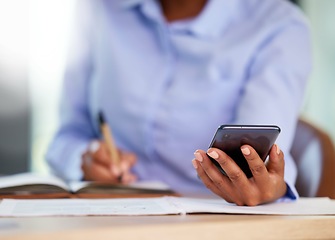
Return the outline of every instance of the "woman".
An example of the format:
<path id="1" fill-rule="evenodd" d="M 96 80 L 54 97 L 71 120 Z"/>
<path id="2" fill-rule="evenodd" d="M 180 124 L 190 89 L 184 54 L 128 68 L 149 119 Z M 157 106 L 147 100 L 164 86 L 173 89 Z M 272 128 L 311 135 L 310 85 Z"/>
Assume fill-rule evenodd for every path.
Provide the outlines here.
<path id="1" fill-rule="evenodd" d="M 54 172 L 66 179 L 103 180 L 126 183 L 138 180 L 162 180 L 178 192 L 206 192 L 206 187 L 226 200 L 241 205 L 256 205 L 287 197 L 295 199 L 297 195 L 294 186 L 297 171 L 289 153 L 310 68 L 310 40 L 308 27 L 300 11 L 288 2 L 281 0 L 207 0 L 121 0 L 115 1 L 101 0 L 89 1 L 79 1 L 77 34 L 71 47 L 65 76 L 60 127 L 48 151 L 47 159 Z M 280 126 L 282 131 L 270 154 L 269 164 L 265 165 L 251 146 L 243 146 L 241 150 L 248 161 L 254 175 L 249 180 L 225 153 L 216 149 L 209 149 L 207 154 L 219 162 L 228 176 L 221 175 L 209 160 L 205 151 L 217 127 L 226 123 L 233 124 L 272 124 Z M 100 111 L 104 112 L 107 122 L 111 128 L 120 154 L 121 166 L 115 165 L 110 157 L 106 144 L 102 141 L 97 116 Z"/>

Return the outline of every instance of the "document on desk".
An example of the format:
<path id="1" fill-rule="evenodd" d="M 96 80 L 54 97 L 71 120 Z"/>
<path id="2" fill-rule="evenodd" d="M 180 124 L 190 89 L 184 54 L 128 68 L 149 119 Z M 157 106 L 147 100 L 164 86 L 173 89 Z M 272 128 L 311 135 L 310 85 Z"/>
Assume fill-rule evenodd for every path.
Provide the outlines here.
<path id="1" fill-rule="evenodd" d="M 328 198 L 301 198 L 296 201 L 271 203 L 253 207 L 241 206 L 230 204 L 221 199 L 202 199 L 196 198 L 174 197 L 166 196 L 168 197 L 150 198 L 133 198 L 111 199 L 11 199 L 3 199 L 0 205 L 0 217 L 14 217 L 37 216 L 83 216 L 140 215 L 163 215 L 180 214 L 203 213 L 249 214 L 266 215 L 335 215 L 335 201 Z"/>

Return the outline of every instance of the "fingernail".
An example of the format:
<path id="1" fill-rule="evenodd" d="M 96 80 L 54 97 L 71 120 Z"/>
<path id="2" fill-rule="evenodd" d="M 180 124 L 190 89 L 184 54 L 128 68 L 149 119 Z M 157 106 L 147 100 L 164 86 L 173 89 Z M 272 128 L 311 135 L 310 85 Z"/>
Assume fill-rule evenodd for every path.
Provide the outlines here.
<path id="1" fill-rule="evenodd" d="M 249 148 L 245 146 L 241 148 L 241 150 L 243 154 L 248 156 L 249 154 L 250 156 L 250 152 L 251 153 Z"/>
<path id="2" fill-rule="evenodd" d="M 111 169 L 111 170 L 113 174 L 113 175 L 118 176 L 120 176 L 121 172 L 119 168 L 116 168 L 114 165 Z"/>
<path id="3" fill-rule="evenodd" d="M 214 159 L 216 159 L 220 156 L 219 155 L 215 150 L 210 150 L 212 151 L 208 151 L 207 154 Z"/>
<path id="4" fill-rule="evenodd" d="M 128 170 L 128 164 L 126 162 L 122 161 L 120 165 L 120 168 L 122 172 L 124 172 Z"/>
<path id="5" fill-rule="evenodd" d="M 195 169 L 199 168 L 198 167 L 197 162 L 198 161 L 194 159 L 193 158 L 192 163 Z"/>
<path id="6" fill-rule="evenodd" d="M 278 145 L 276 143 L 276 151 L 279 156 L 281 150 L 280 149 Z"/>
<path id="7" fill-rule="evenodd" d="M 90 143 L 89 148 L 88 150 L 92 153 L 94 153 L 99 149 L 100 145 L 99 141 L 94 141 Z"/>
<path id="8" fill-rule="evenodd" d="M 195 153 L 194 151 L 194 155 L 196 159 L 200 162 L 204 161 L 203 160 L 202 155 L 200 153 L 196 151 Z"/>

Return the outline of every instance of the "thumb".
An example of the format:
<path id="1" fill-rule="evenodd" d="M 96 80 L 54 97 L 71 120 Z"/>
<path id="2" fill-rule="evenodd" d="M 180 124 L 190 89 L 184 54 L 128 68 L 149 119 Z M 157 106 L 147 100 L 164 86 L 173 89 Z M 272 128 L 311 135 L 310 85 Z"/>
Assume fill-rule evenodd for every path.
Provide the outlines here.
<path id="1" fill-rule="evenodd" d="M 284 155 L 277 144 L 274 144 L 271 149 L 269 155 L 269 160 L 267 165 L 268 171 L 268 172 L 273 174 L 277 174 L 283 177 L 284 175 L 284 165 L 285 167 Z"/>

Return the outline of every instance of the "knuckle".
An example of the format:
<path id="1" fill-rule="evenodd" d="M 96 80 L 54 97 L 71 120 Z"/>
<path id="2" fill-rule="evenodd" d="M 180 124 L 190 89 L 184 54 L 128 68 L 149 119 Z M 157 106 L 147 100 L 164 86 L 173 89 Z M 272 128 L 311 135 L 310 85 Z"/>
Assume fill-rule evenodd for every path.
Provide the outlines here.
<path id="1" fill-rule="evenodd" d="M 216 180 L 216 184 L 219 189 L 221 189 L 225 187 L 225 183 L 222 179 L 217 181 Z"/>
<path id="2" fill-rule="evenodd" d="M 204 172 L 208 172 L 212 169 L 210 165 L 206 164 L 202 164 L 202 169 L 203 167 Z"/>
<path id="3" fill-rule="evenodd" d="M 202 180 L 204 179 L 204 172 L 203 171 L 199 171 L 198 169 L 197 173 L 197 177 Z"/>
<path id="4" fill-rule="evenodd" d="M 242 172 L 240 171 L 236 171 L 229 174 L 229 179 L 233 182 L 238 182 L 242 177 Z"/>
<path id="5" fill-rule="evenodd" d="M 229 169 L 230 161 L 229 159 L 225 158 L 221 158 L 217 160 L 217 161 L 222 169 L 225 171 L 227 169 Z"/>
<path id="6" fill-rule="evenodd" d="M 257 161 L 259 158 L 260 157 L 256 154 L 251 153 L 249 156 L 245 156 L 245 158 L 248 159 L 246 160 L 250 162 Z"/>
<path id="7" fill-rule="evenodd" d="M 204 184 L 207 189 L 211 189 L 211 184 L 209 182 L 205 181 Z"/>
<path id="8" fill-rule="evenodd" d="M 244 201 L 245 205 L 250 206 L 255 206 L 259 204 L 260 203 L 260 199 L 262 199 L 261 194 L 260 196 L 259 191 L 253 190 L 252 189 L 249 193 L 244 196 Z"/>
<path id="9" fill-rule="evenodd" d="M 92 159 L 91 160 L 91 155 L 88 153 L 86 153 L 82 155 L 82 167 L 85 167 L 90 164 Z"/>
<path id="10" fill-rule="evenodd" d="M 262 198 L 266 201 L 273 199 L 274 199 L 274 193 L 271 191 L 266 191 L 262 194 Z"/>
<path id="11" fill-rule="evenodd" d="M 100 150 L 95 151 L 97 152 L 91 153 L 91 157 L 95 159 L 97 158 L 101 158 L 101 157 L 103 154 L 102 150 L 98 149 Z"/>
<path id="12" fill-rule="evenodd" d="M 264 171 L 264 166 L 259 164 L 260 165 L 256 165 L 251 168 L 250 168 L 253 175 L 253 176 L 257 176 L 261 175 Z"/>
<path id="13" fill-rule="evenodd" d="M 220 158 L 218 160 L 217 158 L 217 162 L 222 166 L 220 167 L 224 167 L 228 165 L 228 159 L 226 158 Z"/>

